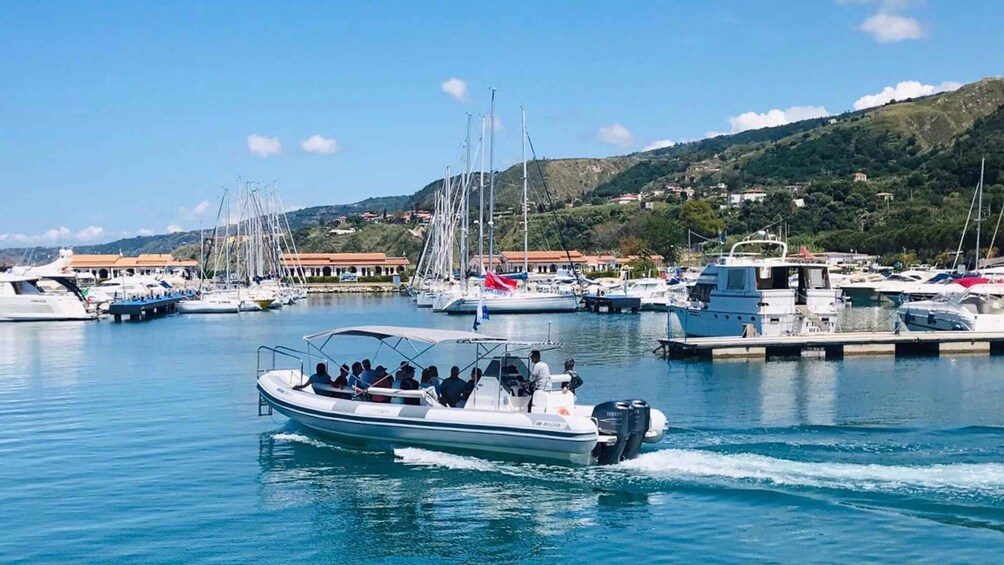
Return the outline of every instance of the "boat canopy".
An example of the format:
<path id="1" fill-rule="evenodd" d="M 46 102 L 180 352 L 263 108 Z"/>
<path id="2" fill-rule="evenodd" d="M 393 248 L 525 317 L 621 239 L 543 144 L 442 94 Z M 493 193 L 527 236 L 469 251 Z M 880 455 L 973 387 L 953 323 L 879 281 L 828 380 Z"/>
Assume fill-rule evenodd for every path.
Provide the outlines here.
<path id="1" fill-rule="evenodd" d="M 393 326 L 357 326 L 329 330 L 311 335 L 304 336 L 305 340 L 334 336 L 352 336 L 369 337 L 381 340 L 392 338 L 397 338 L 431 344 L 436 344 L 448 341 L 454 341 L 460 343 L 508 343 L 506 339 L 483 335 L 475 332 L 443 329 Z"/>

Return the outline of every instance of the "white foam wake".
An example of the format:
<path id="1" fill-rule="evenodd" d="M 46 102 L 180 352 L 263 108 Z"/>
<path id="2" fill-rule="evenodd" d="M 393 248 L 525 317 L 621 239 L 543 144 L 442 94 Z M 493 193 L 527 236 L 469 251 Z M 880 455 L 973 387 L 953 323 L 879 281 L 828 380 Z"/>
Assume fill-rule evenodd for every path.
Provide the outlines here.
<path id="1" fill-rule="evenodd" d="M 272 435 L 272 438 L 277 441 L 285 441 L 301 443 L 318 447 L 329 447 L 328 445 L 320 441 L 300 434 L 290 433 L 277 433 Z"/>
<path id="2" fill-rule="evenodd" d="M 394 454 L 397 460 L 407 465 L 428 466 L 460 470 L 492 471 L 496 469 L 495 465 L 488 461 L 469 456 L 465 456 L 410 447 L 394 449 Z"/>
<path id="3" fill-rule="evenodd" d="M 961 491 L 972 491 L 987 494 L 1004 494 L 1004 464 L 995 463 L 973 464 L 941 464 L 921 466 L 886 465 L 797 461 L 752 454 L 724 454 L 701 450 L 666 449 L 644 454 L 635 459 L 621 463 L 618 467 L 660 478 L 715 478 L 743 481 L 757 481 L 783 485 L 862 490 L 938 489 Z"/>

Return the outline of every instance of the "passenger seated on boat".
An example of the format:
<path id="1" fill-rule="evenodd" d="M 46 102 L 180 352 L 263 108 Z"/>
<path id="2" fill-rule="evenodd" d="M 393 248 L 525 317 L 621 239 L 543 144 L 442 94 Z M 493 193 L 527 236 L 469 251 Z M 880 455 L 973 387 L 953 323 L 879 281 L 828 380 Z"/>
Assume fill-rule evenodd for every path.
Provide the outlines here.
<path id="1" fill-rule="evenodd" d="M 351 377 L 350 375 L 348 379 L 349 386 L 353 389 L 361 388 L 363 383 L 362 382 L 362 376 L 363 368 L 361 362 L 354 362 L 352 365 Z"/>
<path id="2" fill-rule="evenodd" d="M 439 376 L 438 369 L 437 365 L 429 365 L 430 376 L 431 380 L 436 388 L 437 394 L 440 393 L 442 381 Z"/>
<path id="3" fill-rule="evenodd" d="M 400 390 L 418 390 L 420 386 L 417 380 L 415 380 L 415 368 L 409 365 L 406 369 L 405 375 L 400 384 Z M 403 403 L 407 405 L 420 405 L 420 398 L 404 398 Z"/>
<path id="4" fill-rule="evenodd" d="M 439 396 L 439 386 L 432 379 L 432 374 L 431 367 L 423 368 L 421 379 L 420 388 L 425 389 L 430 389 L 430 391 L 438 400 Z"/>
<path id="5" fill-rule="evenodd" d="M 362 382 L 364 386 L 368 388 L 373 382 L 374 378 L 376 374 L 371 366 L 371 362 L 369 359 L 365 359 L 362 361 L 362 365 L 363 371 L 361 377 Z"/>
<path id="6" fill-rule="evenodd" d="M 475 366 L 471 371 L 471 378 L 467 382 L 461 398 L 462 398 L 462 406 L 470 398 L 483 374 L 481 369 Z"/>
<path id="7" fill-rule="evenodd" d="M 440 401 L 448 407 L 456 407 L 461 401 L 467 385 L 459 376 L 460 370 L 458 366 L 453 366 L 450 371 L 450 376 L 442 382 L 440 389 L 441 391 Z"/>
<path id="8" fill-rule="evenodd" d="M 570 358 L 565 361 L 564 365 L 565 373 L 569 378 L 568 382 L 563 382 L 561 386 L 562 390 L 567 390 L 574 393 L 576 389 L 582 385 L 583 381 L 576 371 L 574 369 L 575 362 L 573 358 Z"/>
<path id="9" fill-rule="evenodd" d="M 370 386 L 378 388 L 392 388 L 392 380 L 385 367 L 379 365 L 374 372 L 375 374 L 374 379 Z M 376 394 L 369 394 L 371 401 L 381 403 L 389 403 L 392 397 Z"/>
<path id="10" fill-rule="evenodd" d="M 316 366 L 316 372 L 310 376 L 307 382 L 299 385 L 293 386 L 293 390 L 301 390 L 310 385 L 314 393 L 323 396 L 334 396 L 331 378 L 324 363 L 318 363 Z"/>
<path id="11" fill-rule="evenodd" d="M 349 386 L 348 379 L 350 372 L 350 367 L 346 364 L 342 364 L 340 367 L 340 373 L 332 382 L 333 387 L 340 389 L 346 388 Z"/>

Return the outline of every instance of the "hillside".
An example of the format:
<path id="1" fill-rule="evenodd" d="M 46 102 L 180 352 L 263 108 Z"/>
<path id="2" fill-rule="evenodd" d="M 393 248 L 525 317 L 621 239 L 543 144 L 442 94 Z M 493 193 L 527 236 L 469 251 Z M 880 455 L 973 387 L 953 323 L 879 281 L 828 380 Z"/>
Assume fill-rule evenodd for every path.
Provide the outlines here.
<path id="1" fill-rule="evenodd" d="M 956 248 L 979 171 L 980 158 L 986 157 L 987 215 L 1004 208 L 1004 186 L 998 185 L 1004 161 L 1004 79 L 990 78 L 944 93 L 839 115 L 716 137 L 651 151 L 601 159 L 548 159 L 529 165 L 532 211 L 548 210 L 541 172 L 555 204 L 561 210 L 563 224 L 555 229 L 553 216 L 545 213 L 533 219 L 551 235 L 535 239 L 536 247 L 557 247 L 557 230 L 586 251 L 614 251 L 619 246 L 657 248 L 666 254 L 683 241 L 684 227 L 709 235 L 722 228 L 729 233 L 746 233 L 783 220 L 794 237 L 811 246 L 858 250 L 881 254 L 912 252 L 922 258 L 935 259 Z M 338 216 L 433 207 L 433 193 L 443 182 L 437 178 L 411 195 L 374 198 L 351 204 L 311 207 L 289 213 L 290 223 L 302 248 L 312 250 L 378 250 L 413 255 L 420 242 L 419 234 L 407 226 L 366 227 L 353 236 L 333 237 L 325 227 Z M 658 188 L 671 183 L 694 187 L 698 199 L 712 199 L 704 208 L 686 211 L 674 200 L 654 210 L 597 206 L 610 197 Z M 81 252 L 164 252 L 197 240 L 197 234 L 190 232 L 121 240 L 101 245 L 76 247 Z M 522 187 L 519 163 L 499 173 L 496 183 L 496 212 L 518 212 Z M 754 186 L 766 188 L 768 200 L 745 204 L 741 208 L 721 210 L 721 183 L 733 194 Z M 516 218 L 498 220 L 497 232 L 504 247 L 519 240 Z M 853 183 L 850 176 L 857 171 L 868 175 L 868 183 Z M 792 187 L 800 191 L 801 207 L 795 207 Z M 17 256 L 22 250 L 9 250 L 7 256 Z"/>

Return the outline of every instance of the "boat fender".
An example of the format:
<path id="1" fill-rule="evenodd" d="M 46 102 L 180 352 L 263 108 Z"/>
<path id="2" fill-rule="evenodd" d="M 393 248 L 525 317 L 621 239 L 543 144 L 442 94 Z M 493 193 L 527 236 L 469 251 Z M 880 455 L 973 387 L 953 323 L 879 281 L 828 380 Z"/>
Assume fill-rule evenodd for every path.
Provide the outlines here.
<path id="1" fill-rule="evenodd" d="M 630 434 L 630 429 L 632 409 L 629 403 L 624 401 L 610 401 L 594 406 L 591 417 L 596 421 L 598 433 L 605 435 L 616 436 L 616 441 L 610 445 L 598 443 L 594 449 L 593 455 L 601 465 L 614 464 L 620 462 Z"/>
<path id="2" fill-rule="evenodd" d="M 651 414 L 651 407 L 643 400 L 625 401 L 631 406 L 631 418 L 630 433 L 621 458 L 625 460 L 636 458 L 639 452 L 641 445 L 650 426 Z"/>

